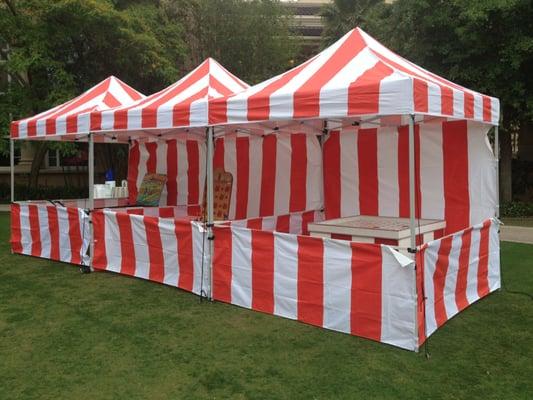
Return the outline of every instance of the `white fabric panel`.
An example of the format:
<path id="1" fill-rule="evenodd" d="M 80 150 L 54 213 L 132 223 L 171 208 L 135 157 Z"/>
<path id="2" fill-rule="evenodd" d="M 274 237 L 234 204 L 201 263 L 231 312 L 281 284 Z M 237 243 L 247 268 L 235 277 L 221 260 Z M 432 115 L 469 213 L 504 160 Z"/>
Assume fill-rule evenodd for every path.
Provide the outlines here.
<path id="1" fill-rule="evenodd" d="M 252 308 L 252 258 L 251 231 L 247 229 L 237 228 L 232 228 L 232 272 L 231 295 L 231 303 L 248 308 Z"/>
<path id="2" fill-rule="evenodd" d="M 442 136 L 442 123 L 426 123 L 420 125 L 420 170 L 421 214 L 423 218 L 436 219 L 444 219 L 444 174 L 443 159 Z"/>
<path id="3" fill-rule="evenodd" d="M 297 302 L 298 294 L 298 289 L 297 285 L 298 279 L 298 256 L 297 258 L 298 245 L 296 236 L 279 233 L 274 233 L 274 247 L 276 250 L 274 253 L 274 314 L 292 319 L 297 319 L 298 313 L 298 306 Z"/>
<path id="4" fill-rule="evenodd" d="M 341 203 L 341 216 L 359 215 L 359 178 L 358 161 L 357 138 L 358 132 L 350 129 L 345 129 L 340 133 L 341 179 L 341 197 L 343 200 Z"/>
<path id="5" fill-rule="evenodd" d="M 459 312 L 456 303 L 456 290 L 459 267 L 459 258 L 462 242 L 462 235 L 455 235 L 452 240 L 452 244 L 449 256 L 447 274 L 446 273 L 444 292 L 444 302 L 447 318 L 449 319 Z"/>
<path id="6" fill-rule="evenodd" d="M 147 173 L 147 163 L 149 156 L 149 154 L 146 148 L 143 144 L 139 143 L 139 156 L 138 173 L 136 181 L 136 188 L 140 188 L 142 182 L 146 173 Z"/>
<path id="7" fill-rule="evenodd" d="M 209 254 L 210 242 L 207 238 L 207 233 L 201 224 L 193 221 L 192 226 L 192 236 L 193 258 L 194 277 L 193 284 L 193 293 L 201 295 L 206 295 L 210 293 L 210 258 Z"/>
<path id="8" fill-rule="evenodd" d="M 316 136 L 312 135 L 313 136 L 307 136 L 306 144 L 307 154 L 307 167 L 306 190 L 306 210 L 322 209 L 324 203 L 323 198 L 323 177 L 322 154 L 322 149 Z"/>
<path id="9" fill-rule="evenodd" d="M 441 242 L 440 240 L 435 242 L 431 242 L 430 245 L 434 251 L 426 251 L 424 254 L 424 291 L 426 300 L 425 301 L 425 316 L 426 336 L 429 337 L 437 328 L 434 306 L 435 300 L 435 296 L 433 282 L 433 278 L 436 267 L 438 255 L 438 251 L 440 247 Z"/>
<path id="10" fill-rule="evenodd" d="M 478 285 L 478 268 L 479 260 L 480 238 L 480 233 L 479 229 L 473 229 L 471 236 L 471 244 L 469 254 L 469 263 L 467 275 L 467 284 L 466 295 L 467 299 L 470 304 L 478 300 L 479 298 L 477 287 Z"/>
<path id="11" fill-rule="evenodd" d="M 43 120 L 38 120 L 36 124 L 37 136 L 45 136 L 46 134 L 46 122 Z"/>
<path id="12" fill-rule="evenodd" d="M 347 333 L 351 333 L 351 320 L 350 316 L 351 304 L 352 274 L 352 251 L 350 242 L 346 241 L 334 240 L 325 239 L 324 242 L 324 284 L 323 288 L 324 292 L 324 320 L 323 327 Z"/>
<path id="13" fill-rule="evenodd" d="M 498 201 L 497 186 L 497 163 L 494 156 L 486 135 L 490 127 L 481 123 L 473 122 L 468 122 L 468 157 L 469 169 L 468 174 L 470 205 L 470 225 L 476 225 L 483 221 L 496 215 Z"/>
<path id="14" fill-rule="evenodd" d="M 499 232 L 499 221 L 493 220 L 491 224 L 490 230 L 489 247 L 489 251 L 488 278 L 489 288 L 491 292 L 500 288 L 501 286 L 500 256 L 500 240 L 498 230 Z"/>
<path id="15" fill-rule="evenodd" d="M 397 217 L 399 214 L 399 189 L 398 166 L 398 132 L 396 128 L 385 128 L 378 130 L 377 139 L 378 159 L 378 194 L 379 216 Z"/>
<path id="16" fill-rule="evenodd" d="M 70 245 L 69 226 L 69 221 L 68 216 L 67 209 L 62 207 L 57 207 L 59 234 L 60 260 L 70 261 L 72 258 L 72 250 Z"/>
<path id="17" fill-rule="evenodd" d="M 105 244 L 107 263 L 107 270 L 110 271 L 119 273 L 121 270 L 121 262 L 122 258 L 121 249 L 121 241 L 119 227 L 117 221 L 115 212 L 104 212 L 105 224 L 105 238 L 106 244 Z"/>
<path id="18" fill-rule="evenodd" d="M 500 114 L 500 103 L 499 99 L 495 98 L 491 98 L 491 111 L 492 123 L 493 125 L 497 125 L 499 124 Z"/>
<path id="19" fill-rule="evenodd" d="M 176 237 L 174 220 L 170 219 L 160 218 L 158 221 L 158 225 L 161 239 L 164 262 L 164 278 L 163 283 L 174 286 L 178 284 L 180 265 L 179 267 L 178 254 L 178 246 Z"/>
<path id="20" fill-rule="evenodd" d="M 441 89 L 439 85 L 429 82 L 428 83 L 428 110 L 429 114 L 437 115 L 441 113 Z"/>
<path id="21" fill-rule="evenodd" d="M 262 151 L 262 137 L 250 136 L 249 145 L 249 170 L 250 176 L 248 186 L 248 194 L 247 215 L 252 216 L 258 216 L 260 208 L 261 190 L 262 162 L 263 162 Z"/>
<path id="22" fill-rule="evenodd" d="M 51 239 L 49 229 L 48 218 L 46 206 L 38 206 L 37 209 L 40 234 L 41 246 L 41 257 L 46 258 L 50 258 L 51 243 Z"/>
<path id="23" fill-rule="evenodd" d="M 290 182 L 291 149 L 291 142 L 290 135 L 281 134 L 277 137 L 276 160 L 276 172 L 275 185 L 274 208 L 274 215 L 280 215 L 287 214 L 289 210 Z"/>
<path id="24" fill-rule="evenodd" d="M 481 95 L 476 93 L 474 93 L 474 118 L 477 120 L 482 120 L 483 118 L 483 99 Z"/>
<path id="25" fill-rule="evenodd" d="M 21 237 L 22 253 L 24 254 L 31 255 L 32 240 L 30 226 L 30 220 L 29 209 L 27 205 L 20 205 L 20 217 Z"/>
<path id="26" fill-rule="evenodd" d="M 200 99 L 191 103 L 190 108 L 190 115 L 189 122 L 190 126 L 194 126 L 201 127 L 208 125 L 209 121 L 208 120 L 208 104 L 204 99 Z M 219 93 L 212 97 L 221 97 Z"/>
<path id="27" fill-rule="evenodd" d="M 464 92 L 456 89 L 453 89 L 453 113 L 455 118 L 464 118 Z"/>
<path id="28" fill-rule="evenodd" d="M 137 215 L 130 215 L 130 217 L 135 256 L 135 276 L 140 278 L 147 279 L 149 278 L 150 266 L 150 261 L 148 249 L 148 245 L 144 223 L 144 217 Z"/>
<path id="29" fill-rule="evenodd" d="M 236 148 L 236 137 L 232 135 L 233 136 L 227 136 L 224 140 L 224 167 L 225 171 L 231 173 L 233 177 L 233 181 L 231 195 L 229 213 L 229 219 L 234 219 L 235 215 L 236 207 L 237 190 L 236 192 L 237 186 L 236 181 L 237 171 Z"/>
<path id="30" fill-rule="evenodd" d="M 381 340 L 382 342 L 413 350 L 417 348 L 416 327 L 417 322 L 416 317 L 417 301 L 416 296 L 416 281 L 414 269 L 414 263 L 402 266 L 396 257 L 400 256 L 396 251 L 387 246 L 382 246 L 382 317 Z"/>
<path id="31" fill-rule="evenodd" d="M 379 104 L 379 114 L 398 115 L 408 114 L 412 112 L 413 108 L 413 86 L 412 79 L 405 76 L 405 75 L 395 72 L 394 73 L 382 79 L 380 83 Z"/>
<path id="32" fill-rule="evenodd" d="M 177 176 L 178 187 L 177 204 L 187 204 L 188 200 L 188 176 L 185 172 L 187 171 L 189 166 L 186 146 L 176 140 L 178 160 L 177 161 L 178 178 Z M 202 150 L 200 159 L 200 165 L 202 166 L 205 164 L 204 159 L 202 156 L 203 152 L 203 146 L 201 146 Z M 201 183 L 200 187 L 201 189 L 200 193 L 203 193 L 203 186 Z M 205 182 L 201 178 L 200 183 Z M 199 199 L 203 199 L 202 195 Z"/>
<path id="33" fill-rule="evenodd" d="M 168 165 L 167 160 L 167 156 L 168 146 L 166 141 L 158 141 L 156 151 L 156 173 L 162 174 L 166 174 Z M 160 199 L 160 205 L 167 205 L 167 188 L 164 184 Z"/>

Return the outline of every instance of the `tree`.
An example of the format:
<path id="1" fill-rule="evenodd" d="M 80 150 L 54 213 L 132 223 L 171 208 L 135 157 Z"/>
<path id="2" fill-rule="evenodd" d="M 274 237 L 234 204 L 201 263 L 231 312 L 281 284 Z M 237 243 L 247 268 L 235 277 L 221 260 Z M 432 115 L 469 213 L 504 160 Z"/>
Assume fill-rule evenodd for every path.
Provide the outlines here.
<path id="1" fill-rule="evenodd" d="M 324 24 L 324 29 L 322 35 L 322 41 L 324 47 L 328 46 L 337 40 L 347 32 L 355 27 L 359 27 L 372 32 L 380 29 L 376 25 L 385 19 L 385 14 L 389 8 L 387 4 L 382 0 L 336 0 L 323 6 L 321 14 Z"/>
<path id="2" fill-rule="evenodd" d="M 184 23 L 189 56 L 189 70 L 208 57 L 213 57 L 233 73 L 249 83 L 256 83 L 288 69 L 298 50 L 299 43 L 298 38 L 292 36 L 289 27 L 291 17 L 287 9 L 279 1 L 267 0 L 194 0 L 190 1 L 176 0 L 167 0 L 162 2 L 162 6 L 169 18 Z"/>
<path id="3" fill-rule="evenodd" d="M 285 7 L 274 0 L 19 0 L 0 0 L 0 44 L 7 44 L 9 51 L 2 55 L 9 58 L 5 66 L 13 78 L 13 82 L 5 95 L 0 96 L 0 135 L 8 134 L 10 118 L 17 119 L 33 115 L 72 98 L 110 75 L 115 75 L 142 92 L 150 94 L 177 80 L 207 57 L 214 57 L 236 75 L 249 82 L 260 81 L 289 68 L 298 48 L 298 40 L 291 36 L 289 29 L 290 18 Z M 36 150 L 32 168 L 30 184 L 36 186 L 40 168 L 49 145 L 45 142 L 35 142 Z M 68 144 L 60 144 L 61 151 L 69 151 Z M 116 165 L 113 161 L 107 160 L 103 164 Z M 119 152 L 110 152 L 115 157 Z"/>
<path id="4" fill-rule="evenodd" d="M 501 197 L 503 201 L 511 201 L 512 195 L 511 158 L 512 160 L 511 135 L 512 130 L 525 128 L 533 117 L 533 78 L 531 72 L 533 68 L 533 8 L 530 0 L 472 0 L 466 1 L 458 0 L 448 1 L 400 0 L 393 4 L 390 19 L 396 23 L 385 24 L 388 28 L 386 35 L 395 49 L 427 68 L 467 87 L 498 97 L 501 101 L 502 123 L 500 130 L 501 146 L 500 179 Z"/>
<path id="5" fill-rule="evenodd" d="M 164 15 L 156 5 L 142 2 L 130 2 L 130 6 L 119 9 L 111 1 L 103 0 L 4 0 L 0 9 L 0 43 L 6 43 L 4 58 L 8 58 L 7 69 L 13 80 L 7 94 L 0 97 L 0 115 L 2 134 L 8 134 L 8 121 L 10 117 L 16 119 L 35 114 L 75 96 L 112 74 L 117 75 L 141 91 L 153 92 L 172 82 L 178 74 L 178 64 L 183 60 L 185 49 L 181 33 L 181 25 L 164 19 Z M 36 148 L 30 175 L 30 186 L 36 186 L 40 168 L 49 145 L 45 141 L 34 144 Z M 62 152 L 69 152 L 69 144 L 61 144 Z"/>

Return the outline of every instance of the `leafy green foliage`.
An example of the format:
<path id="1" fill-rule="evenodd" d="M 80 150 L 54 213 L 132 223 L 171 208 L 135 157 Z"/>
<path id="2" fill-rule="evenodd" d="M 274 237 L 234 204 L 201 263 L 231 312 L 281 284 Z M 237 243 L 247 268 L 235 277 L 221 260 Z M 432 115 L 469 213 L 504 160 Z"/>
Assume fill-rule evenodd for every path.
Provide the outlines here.
<path id="1" fill-rule="evenodd" d="M 324 30 L 322 36 L 324 46 L 330 45 L 350 30 L 356 27 L 359 27 L 370 32 L 374 32 L 380 30 L 380 23 L 384 20 L 389 9 L 388 5 L 382 0 L 335 0 L 332 2 L 324 5 L 321 13 L 324 23 Z"/>
<path id="2" fill-rule="evenodd" d="M 87 187 L 80 187 L 75 185 L 53 186 L 48 186 L 40 185 L 31 188 L 24 184 L 15 184 L 15 199 L 49 200 L 54 199 L 82 199 L 88 197 Z M 5 204 L 10 202 L 10 185 L 7 183 L 0 183 L 0 204 Z"/>
<path id="3" fill-rule="evenodd" d="M 521 217 L 533 217 L 533 203 L 516 201 L 511 202 L 506 202 L 500 205 L 500 213 L 502 217 L 518 218 Z"/>
<path id="4" fill-rule="evenodd" d="M 0 66 L 12 76 L 12 83 L 5 94 L 0 94 L 0 136 L 8 136 L 10 120 L 34 115 L 76 96 L 110 75 L 115 75 L 142 92 L 150 94 L 177 80 L 208 57 L 214 57 L 242 79 L 256 83 L 288 68 L 297 51 L 298 41 L 290 37 L 287 11 L 278 1 L 272 0 L 79 0 L 2 0 L 0 4 L 0 44 L 3 59 L 9 59 Z M 36 143 L 40 154 L 43 147 L 52 148 L 59 147 L 63 154 L 73 151 L 71 145 L 63 143 L 53 144 Z M 6 142 L 0 141 L 0 153 L 5 154 L 8 149 Z"/>
<path id="5" fill-rule="evenodd" d="M 506 126 L 526 118 L 530 120 L 533 116 L 533 77 L 531 73 L 533 66 L 533 8 L 530 0 L 453 0 L 449 1 L 407 0 L 399 0 L 392 5 L 388 24 L 384 24 L 385 31 L 382 35 L 391 46 L 407 57 L 426 68 L 462 85 L 500 98 L 502 105 L 504 122 Z"/>
<path id="6" fill-rule="evenodd" d="M 299 42 L 297 38 L 291 36 L 289 29 L 290 16 L 287 9 L 281 5 L 279 1 L 267 0 L 196 0 L 185 2 L 181 0 L 167 0 L 162 3 L 162 8 L 170 18 L 182 21 L 187 39 L 190 69 L 208 57 L 213 57 L 233 73 L 249 83 L 256 83 L 291 68 L 291 62 L 298 50 Z"/>

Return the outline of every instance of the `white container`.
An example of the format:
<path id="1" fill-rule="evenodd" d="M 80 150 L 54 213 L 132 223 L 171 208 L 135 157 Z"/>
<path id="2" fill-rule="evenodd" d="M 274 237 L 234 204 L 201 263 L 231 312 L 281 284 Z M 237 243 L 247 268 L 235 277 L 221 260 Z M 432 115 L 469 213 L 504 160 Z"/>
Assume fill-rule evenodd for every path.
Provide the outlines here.
<path id="1" fill-rule="evenodd" d="M 111 198 L 112 196 L 112 189 L 113 188 L 108 185 L 104 184 L 95 184 L 93 194 L 95 199 L 107 198 Z"/>
<path id="2" fill-rule="evenodd" d="M 128 189 L 125 187 L 116 187 L 112 189 L 112 192 L 113 198 L 124 198 L 128 197 Z"/>
<path id="3" fill-rule="evenodd" d="M 113 188 L 114 187 L 116 186 L 116 181 L 105 181 L 105 184 Z"/>

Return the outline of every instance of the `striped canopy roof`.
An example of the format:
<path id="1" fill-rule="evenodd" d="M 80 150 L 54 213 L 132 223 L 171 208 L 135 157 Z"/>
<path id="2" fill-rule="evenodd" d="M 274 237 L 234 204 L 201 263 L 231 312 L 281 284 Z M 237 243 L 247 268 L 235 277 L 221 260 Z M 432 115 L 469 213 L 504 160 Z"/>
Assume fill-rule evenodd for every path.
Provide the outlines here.
<path id="1" fill-rule="evenodd" d="M 167 129 L 179 127 L 203 127 L 209 125 L 211 120 L 209 113 L 208 103 L 212 99 L 230 95 L 242 91 L 250 86 L 229 72 L 214 59 L 208 58 L 192 71 L 181 79 L 170 86 L 158 92 L 132 104 L 126 106 L 98 112 L 102 122 L 102 131 L 143 131 L 147 129 Z"/>
<path id="2" fill-rule="evenodd" d="M 110 76 L 74 99 L 32 117 L 12 122 L 11 127 L 11 138 L 52 139 L 68 135 L 85 134 L 100 129 L 100 121 L 97 114 L 91 112 L 104 110 L 132 103 L 146 97 L 114 76 Z"/>
<path id="3" fill-rule="evenodd" d="M 499 117 L 499 100 L 476 92 L 453 83 L 418 66 L 395 54 L 357 27 L 350 31 L 334 44 L 306 62 L 282 74 L 265 81 L 237 94 L 210 101 L 211 124 L 242 124 L 257 121 L 284 121 L 298 119 L 340 119 L 350 117 L 380 117 L 416 114 L 419 120 L 429 117 L 441 117 L 455 119 L 467 119 L 497 125 Z"/>

